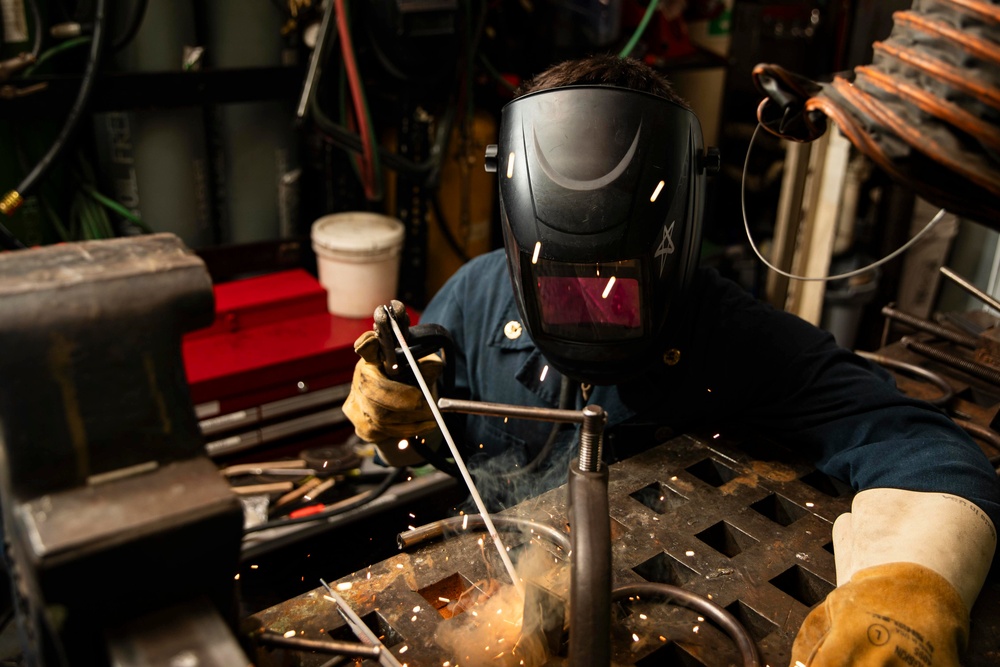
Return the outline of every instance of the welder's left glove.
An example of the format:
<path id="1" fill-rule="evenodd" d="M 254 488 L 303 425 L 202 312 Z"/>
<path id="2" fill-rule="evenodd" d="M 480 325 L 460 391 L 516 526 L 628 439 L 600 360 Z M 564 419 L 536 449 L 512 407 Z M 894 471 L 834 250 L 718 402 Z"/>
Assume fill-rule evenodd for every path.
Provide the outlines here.
<path id="1" fill-rule="evenodd" d="M 806 618 L 793 644 L 791 667 L 869 667 L 882 666 L 957 667 L 967 646 L 970 610 L 987 576 L 996 544 L 996 531 L 990 519 L 975 504 L 951 494 L 873 488 L 856 494 L 851 513 L 840 516 L 833 528 L 838 587 Z"/>

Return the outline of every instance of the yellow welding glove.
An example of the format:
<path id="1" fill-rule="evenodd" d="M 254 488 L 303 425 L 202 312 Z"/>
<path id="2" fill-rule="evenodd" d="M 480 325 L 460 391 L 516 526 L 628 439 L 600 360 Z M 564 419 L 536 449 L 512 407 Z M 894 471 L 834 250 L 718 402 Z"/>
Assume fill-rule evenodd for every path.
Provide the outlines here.
<path id="1" fill-rule="evenodd" d="M 834 546 L 839 586 L 807 617 L 794 641 L 790 665 L 810 667 L 933 667 L 958 666 L 968 642 L 969 613 L 989 570 L 996 543 L 996 532 L 990 519 L 975 504 L 950 494 L 889 489 L 872 489 L 860 492 L 854 499 L 851 513 L 839 517 L 834 527 Z"/>
<path id="2" fill-rule="evenodd" d="M 355 341 L 355 350 L 361 357 L 355 367 L 350 393 L 342 406 L 344 413 L 353 424 L 357 435 L 364 441 L 374 443 L 392 442 L 394 446 L 386 449 L 395 449 L 395 442 L 412 436 L 430 433 L 438 429 L 433 415 L 419 387 L 395 381 L 386 376 L 382 369 L 382 354 L 376 333 L 368 330 Z M 417 361 L 428 387 L 433 388 L 443 369 L 443 362 L 438 355 L 429 355 Z"/>

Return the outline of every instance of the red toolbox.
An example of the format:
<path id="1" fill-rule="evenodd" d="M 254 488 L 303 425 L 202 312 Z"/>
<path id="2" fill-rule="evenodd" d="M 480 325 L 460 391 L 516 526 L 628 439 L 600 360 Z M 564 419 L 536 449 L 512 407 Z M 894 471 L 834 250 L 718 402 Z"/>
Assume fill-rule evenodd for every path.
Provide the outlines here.
<path id="1" fill-rule="evenodd" d="M 348 319 L 328 314 L 326 290 L 312 275 L 302 270 L 292 270 L 215 285 L 216 315 L 214 325 L 185 335 L 183 346 L 186 373 L 209 456 L 219 458 L 256 449 L 269 449 L 291 439 L 311 437 L 319 433 L 329 436 L 328 442 L 345 439 L 351 432 L 340 407 L 348 393 L 357 356 L 352 347 L 358 336 L 372 327 L 372 319 Z"/>

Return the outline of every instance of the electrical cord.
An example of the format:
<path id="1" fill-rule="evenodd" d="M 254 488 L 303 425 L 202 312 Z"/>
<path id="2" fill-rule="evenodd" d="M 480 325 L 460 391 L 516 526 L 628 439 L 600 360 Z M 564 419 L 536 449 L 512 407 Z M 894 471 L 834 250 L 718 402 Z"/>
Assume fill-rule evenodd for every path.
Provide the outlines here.
<path id="1" fill-rule="evenodd" d="M 440 195 L 438 189 L 435 189 L 430 199 L 435 221 L 443 238 L 456 257 L 460 259 L 463 263 L 468 262 L 470 258 L 452 232 L 445 219 L 440 200 Z"/>
<path id="2" fill-rule="evenodd" d="M 37 61 L 41 51 L 42 39 L 43 34 L 41 14 L 39 7 L 39 0 L 27 0 L 31 11 L 34 23 L 34 38 L 31 53 L 33 60 Z"/>
<path id="3" fill-rule="evenodd" d="M 762 254 L 753 240 L 747 216 L 745 196 L 747 175 L 751 152 L 757 134 L 761 127 L 759 122 L 753 132 L 748 146 L 742 174 L 740 195 L 741 199 L 741 211 L 746 235 L 751 248 L 759 260 L 770 269 L 780 275 L 791 279 L 803 281 L 830 281 L 848 278 L 865 273 L 894 259 L 907 250 L 932 230 L 944 217 L 947 213 L 945 209 L 940 209 L 925 226 L 924 228 L 896 250 L 878 260 L 858 269 L 830 276 L 817 276 L 811 277 L 798 275 L 786 272 L 770 263 Z"/>
<path id="4" fill-rule="evenodd" d="M 628 57 L 634 49 L 649 23 L 659 4 L 659 0 L 651 0 L 639 24 L 627 43 L 619 53 L 619 57 L 624 58 Z"/>
<path id="5" fill-rule="evenodd" d="M 40 67 L 53 58 L 64 52 L 71 50 L 83 45 L 92 44 L 92 36 L 88 35 L 80 36 L 65 40 L 41 53 L 32 65 L 24 70 L 24 77 L 31 77 Z"/>
<path id="6" fill-rule="evenodd" d="M 58 136 L 47 152 L 17 187 L 6 194 L 0 202 L 0 213 L 11 216 L 22 203 L 24 199 L 38 184 L 65 149 L 77 127 L 90 98 L 104 49 L 107 18 L 105 11 L 107 0 L 97 0 L 94 12 L 94 29 L 88 63 L 82 77 L 81 84 L 77 97 Z M 6 229 L 1 229 L 0 236 L 11 236 Z"/>
<path id="7" fill-rule="evenodd" d="M 346 70 L 354 107 L 355 119 L 359 126 L 359 132 L 362 143 L 362 184 L 368 201 L 378 201 L 382 199 L 382 185 L 373 126 L 371 120 L 351 39 L 346 0 L 335 0 L 337 13 L 336 18 L 342 56 Z"/>
<path id="8" fill-rule="evenodd" d="M 671 585 L 649 582 L 622 585 L 612 591 L 612 600 L 619 601 L 625 598 L 645 596 L 660 597 L 694 610 L 720 627 L 727 633 L 736 645 L 745 667 L 760 667 L 761 663 L 759 653 L 749 633 L 732 614 L 713 602 L 687 590 Z"/>
<path id="9" fill-rule="evenodd" d="M 142 24 L 148 7 L 148 0 L 136 0 L 133 5 L 124 30 L 121 35 L 115 38 L 111 48 L 113 52 L 117 53 L 131 43 Z"/>
<path id="10" fill-rule="evenodd" d="M 244 535 L 261 531 L 285 526 L 318 522 L 350 511 L 367 504 L 385 493 L 389 488 L 400 480 L 407 471 L 406 467 L 399 467 L 392 470 L 378 486 L 357 496 L 352 500 L 348 500 L 333 504 L 321 511 L 311 515 L 294 518 L 282 518 L 264 522 L 244 529 Z"/>
<path id="11" fill-rule="evenodd" d="M 536 471 L 543 462 L 547 459 L 555 444 L 559 432 L 564 424 L 560 422 L 554 422 L 545 443 L 538 453 L 527 465 L 505 476 L 509 478 Z M 558 405 L 558 409 L 570 409 L 570 405 L 575 399 L 575 389 L 577 385 L 564 375 L 561 380 L 560 387 L 560 395 Z"/>

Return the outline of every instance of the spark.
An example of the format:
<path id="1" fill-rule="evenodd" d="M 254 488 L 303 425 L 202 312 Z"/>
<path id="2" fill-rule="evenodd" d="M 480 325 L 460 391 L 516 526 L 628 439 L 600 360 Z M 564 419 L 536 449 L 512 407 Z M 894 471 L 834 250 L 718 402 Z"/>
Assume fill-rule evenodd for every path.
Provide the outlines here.
<path id="1" fill-rule="evenodd" d="M 670 478 L 670 481 L 675 481 L 679 478 L 675 475 Z"/>
<path id="2" fill-rule="evenodd" d="M 634 633 L 633 632 L 632 637 L 634 642 L 638 642 L 640 639 L 638 635 Z"/>
<path id="3" fill-rule="evenodd" d="M 295 636 L 297 631 L 293 630 L 289 630 L 285 632 L 283 636 L 286 638 L 290 638 Z"/>
<path id="4" fill-rule="evenodd" d="M 413 612 L 415 613 L 419 613 L 421 611 L 421 607 L 418 605 L 413 608 Z"/>
<path id="5" fill-rule="evenodd" d="M 411 518 L 415 518 L 415 514 L 413 513 L 409 513 L 409 515 Z"/>
<path id="6" fill-rule="evenodd" d="M 408 646 L 405 645 L 399 649 L 399 653 L 401 654 L 406 652 L 408 650 Z"/>
<path id="7" fill-rule="evenodd" d="M 812 502 L 806 502 L 805 505 L 810 508 L 814 507 L 816 505 Z"/>
<path id="8" fill-rule="evenodd" d="M 659 638 L 662 642 L 666 642 L 667 641 L 665 637 L 661 635 L 660 634 Z"/>
<path id="9" fill-rule="evenodd" d="M 616 281 L 616 276 L 611 276 L 602 294 L 602 298 L 607 298 L 611 291 Z"/>
<path id="10" fill-rule="evenodd" d="M 401 439 L 398 444 L 398 449 L 402 451 L 407 449 L 409 445 L 408 440 L 404 439 Z"/>
<path id="11" fill-rule="evenodd" d="M 366 579 L 371 579 L 371 573 L 369 570 L 366 575 Z"/>
<path id="12" fill-rule="evenodd" d="M 343 583 L 339 583 L 336 587 L 338 591 L 346 591 L 352 588 L 352 582 L 344 582 Z"/>
<path id="13" fill-rule="evenodd" d="M 549 369 L 549 365 L 545 365 L 542 370 L 541 373 L 540 377 L 540 381 L 544 381 Z"/>
<path id="14" fill-rule="evenodd" d="M 412 531 L 416 530 L 416 528 L 412 525 L 408 525 L 407 528 Z"/>
<path id="15" fill-rule="evenodd" d="M 238 572 L 235 576 L 235 580 L 239 580 L 240 579 L 240 575 Z"/>
<path id="16" fill-rule="evenodd" d="M 255 570 L 259 568 L 259 565 L 253 564 L 250 567 L 250 568 Z"/>
<path id="17" fill-rule="evenodd" d="M 439 596 L 438 599 L 440 601 L 445 603 L 449 603 L 452 601 L 448 598 Z"/>
<path id="18" fill-rule="evenodd" d="M 508 179 L 513 178 L 513 173 L 515 161 L 515 152 L 511 151 L 509 155 L 506 175 Z"/>
<path id="19" fill-rule="evenodd" d="M 658 196 L 666 183 L 661 179 L 656 186 L 650 198 L 650 202 L 655 202 Z"/>
<path id="20" fill-rule="evenodd" d="M 534 247 L 531 263 L 536 265 L 540 254 L 541 245 L 541 241 L 537 241 Z"/>
<path id="21" fill-rule="evenodd" d="M 699 622 L 703 622 L 705 621 L 704 617 L 700 616 L 698 616 L 697 619 Z"/>
<path id="22" fill-rule="evenodd" d="M 687 550 L 685 553 L 685 555 L 689 557 L 693 557 L 695 554 L 696 553 L 692 550 Z"/>
<path id="23" fill-rule="evenodd" d="M 398 569 L 404 569 L 404 568 L 403 564 L 397 564 L 396 567 Z"/>
<path id="24" fill-rule="evenodd" d="M 717 433 L 713 435 L 713 439 L 717 439 L 719 438 L 721 434 L 719 433 Z"/>
<path id="25" fill-rule="evenodd" d="M 415 622 L 417 620 L 417 616 L 415 615 L 414 614 L 411 618 L 411 622 Z"/>
<path id="26" fill-rule="evenodd" d="M 468 525 L 468 523 L 469 515 L 464 515 L 463 517 L 462 528 L 463 530 L 467 529 Z"/>
<path id="27" fill-rule="evenodd" d="M 639 614 L 639 618 L 644 620 L 648 618 L 647 615 L 643 614 Z"/>
<path id="28" fill-rule="evenodd" d="M 698 633 L 699 631 L 700 626 L 696 626 L 698 625 L 694 626 L 692 630 L 694 633 Z"/>

